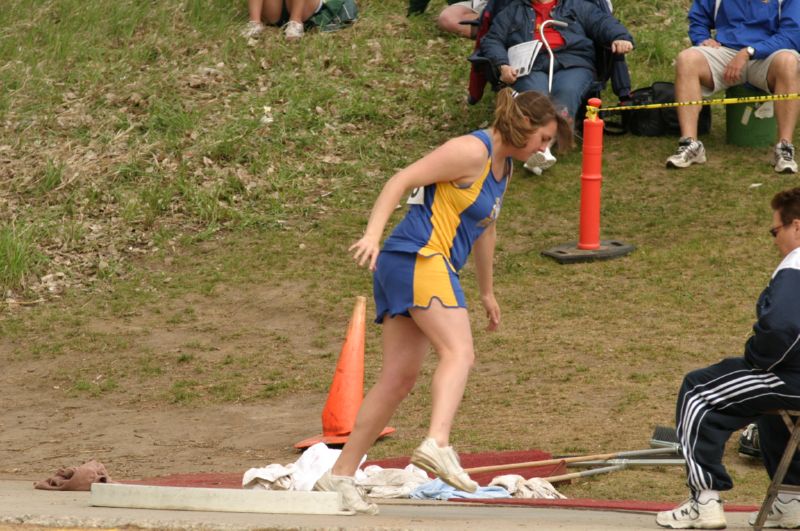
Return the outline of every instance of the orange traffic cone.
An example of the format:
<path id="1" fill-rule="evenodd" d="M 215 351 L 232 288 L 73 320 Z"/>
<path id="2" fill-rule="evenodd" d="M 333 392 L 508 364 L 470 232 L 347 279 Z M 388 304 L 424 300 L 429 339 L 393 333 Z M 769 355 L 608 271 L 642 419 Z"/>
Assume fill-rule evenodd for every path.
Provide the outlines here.
<path id="1" fill-rule="evenodd" d="M 330 444 L 344 444 L 352 431 L 363 397 L 366 297 L 358 296 L 348 328 L 346 337 L 338 360 L 328 398 L 322 413 L 323 434 L 300 441 L 293 446 L 299 449 L 305 449 L 319 442 Z M 395 431 L 394 428 L 387 427 L 380 433 L 379 438 Z"/>

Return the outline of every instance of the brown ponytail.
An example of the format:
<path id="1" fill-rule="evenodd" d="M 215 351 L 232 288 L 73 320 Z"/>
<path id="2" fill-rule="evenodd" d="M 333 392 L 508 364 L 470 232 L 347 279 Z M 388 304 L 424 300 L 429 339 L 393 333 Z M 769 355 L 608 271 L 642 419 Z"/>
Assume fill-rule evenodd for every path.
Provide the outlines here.
<path id="1" fill-rule="evenodd" d="M 529 91 L 518 93 L 507 87 L 499 91 L 496 98 L 495 117 L 492 126 L 498 132 L 504 142 L 518 148 L 523 147 L 532 133 L 542 126 L 556 120 L 557 125 L 556 142 L 559 153 L 572 147 L 572 130 L 566 118 L 557 112 L 551 99 L 547 96 L 534 91 Z"/>

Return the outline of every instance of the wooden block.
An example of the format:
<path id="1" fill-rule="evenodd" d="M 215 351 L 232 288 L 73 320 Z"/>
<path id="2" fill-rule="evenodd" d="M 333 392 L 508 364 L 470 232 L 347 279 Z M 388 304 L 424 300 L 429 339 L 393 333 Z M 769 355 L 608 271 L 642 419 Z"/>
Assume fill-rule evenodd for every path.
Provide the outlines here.
<path id="1" fill-rule="evenodd" d="M 119 484 L 93 483 L 91 488 L 90 505 L 101 507 L 133 508 L 148 509 L 260 513 L 305 514 L 329 514 L 334 515 L 353 514 L 342 508 L 340 494 L 335 492 L 279 491 L 208 488 L 173 487 Z"/>

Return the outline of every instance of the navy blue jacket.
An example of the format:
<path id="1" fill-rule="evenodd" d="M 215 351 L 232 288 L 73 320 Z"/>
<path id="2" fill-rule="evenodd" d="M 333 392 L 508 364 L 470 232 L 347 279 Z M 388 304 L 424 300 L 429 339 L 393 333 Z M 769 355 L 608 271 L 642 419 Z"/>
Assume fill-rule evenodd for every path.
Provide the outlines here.
<path id="1" fill-rule="evenodd" d="M 791 371 L 796 372 L 800 371 L 800 247 L 787 255 L 776 270 L 769 284 L 759 297 L 756 310 L 758 319 L 753 328 L 754 335 L 749 338 L 745 346 L 745 359 L 756 367 L 774 372 Z"/>
<path id="2" fill-rule="evenodd" d="M 578 66 L 596 70 L 595 61 L 595 42 L 599 45 L 609 47 L 614 40 L 625 40 L 633 42 L 631 34 L 617 19 L 586 0 L 559 0 L 551 13 L 551 18 L 568 23 L 568 28 L 554 28 L 563 36 L 565 44 L 553 52 L 557 63 L 566 68 Z M 497 14 L 491 24 L 489 31 L 480 41 L 480 54 L 489 59 L 496 68 L 509 64 L 507 51 L 510 47 L 533 39 L 536 16 L 529 0 L 517 0 Z M 546 70 L 549 66 L 549 55 L 543 47 L 534 64 L 534 70 Z"/>

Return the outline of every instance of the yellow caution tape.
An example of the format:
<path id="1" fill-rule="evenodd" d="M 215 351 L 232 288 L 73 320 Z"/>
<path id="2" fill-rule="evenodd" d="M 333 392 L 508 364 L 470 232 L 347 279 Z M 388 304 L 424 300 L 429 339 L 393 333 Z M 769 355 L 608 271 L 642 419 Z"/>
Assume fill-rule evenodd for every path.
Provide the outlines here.
<path id="1" fill-rule="evenodd" d="M 722 105 L 748 103 L 757 103 L 771 101 L 776 101 L 800 99 L 800 94 L 796 93 L 790 93 L 788 94 L 777 94 L 762 96 L 758 96 L 734 98 L 727 98 L 707 100 L 700 100 L 681 102 L 674 102 L 637 105 L 630 105 L 606 108 L 601 108 L 587 105 L 586 110 L 586 119 L 595 120 L 598 112 L 609 112 L 666 108 L 696 105 Z"/>

